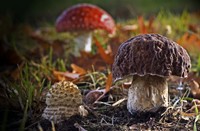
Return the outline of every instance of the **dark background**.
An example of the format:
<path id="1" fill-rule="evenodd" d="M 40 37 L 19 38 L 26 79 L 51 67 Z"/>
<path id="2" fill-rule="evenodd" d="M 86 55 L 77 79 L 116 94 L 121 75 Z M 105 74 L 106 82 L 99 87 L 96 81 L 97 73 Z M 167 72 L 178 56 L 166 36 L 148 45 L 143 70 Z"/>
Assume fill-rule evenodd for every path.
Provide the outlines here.
<path id="1" fill-rule="evenodd" d="M 144 15 L 148 17 L 148 15 L 154 14 L 160 11 L 161 10 L 168 10 L 171 12 L 176 13 L 180 13 L 184 10 L 191 12 L 199 10 L 200 6 L 200 1 L 198 0 L 1 0 L 0 5 L 0 12 L 1 16 L 8 15 L 16 22 L 28 21 L 33 23 L 39 21 L 43 21 L 54 22 L 57 16 L 65 9 L 71 6 L 72 5 L 79 3 L 90 3 L 95 4 L 101 7 L 107 11 L 117 20 L 122 20 L 130 18 L 133 18 L 139 15 Z"/>

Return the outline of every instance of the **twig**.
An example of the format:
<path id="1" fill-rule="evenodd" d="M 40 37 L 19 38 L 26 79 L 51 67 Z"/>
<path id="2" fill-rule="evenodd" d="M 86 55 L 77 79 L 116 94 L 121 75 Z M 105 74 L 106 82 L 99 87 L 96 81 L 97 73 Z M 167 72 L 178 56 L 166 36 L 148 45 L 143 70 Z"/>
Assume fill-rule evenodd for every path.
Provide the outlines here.
<path id="1" fill-rule="evenodd" d="M 38 123 L 38 127 L 39 131 L 43 131 L 43 129 L 40 124 L 41 123 Z"/>
<path id="2" fill-rule="evenodd" d="M 84 106 L 84 107 L 97 118 L 98 118 L 98 116 L 99 114 L 90 109 L 85 103 Z"/>
<path id="3" fill-rule="evenodd" d="M 119 100 L 112 104 L 113 107 L 118 105 L 124 101 L 128 99 L 127 98 L 123 98 Z"/>
<path id="4" fill-rule="evenodd" d="M 54 122 L 52 121 L 51 120 L 52 130 L 52 131 L 56 131 Z"/>
<path id="5" fill-rule="evenodd" d="M 75 123 L 74 126 L 80 130 L 78 131 L 88 131 L 82 127 L 82 126 L 77 123 Z"/>

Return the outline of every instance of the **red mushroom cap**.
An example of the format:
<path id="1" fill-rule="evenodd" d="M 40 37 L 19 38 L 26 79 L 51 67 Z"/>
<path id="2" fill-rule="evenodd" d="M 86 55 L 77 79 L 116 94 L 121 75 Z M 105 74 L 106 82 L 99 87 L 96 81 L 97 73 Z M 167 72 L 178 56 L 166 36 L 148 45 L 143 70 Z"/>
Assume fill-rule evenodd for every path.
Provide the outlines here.
<path id="1" fill-rule="evenodd" d="M 89 31 L 97 29 L 101 29 L 105 30 L 109 33 L 111 33 L 111 34 L 115 32 L 115 25 L 114 21 L 110 15 L 105 11 L 94 5 L 88 4 L 79 4 L 71 7 L 64 11 L 63 12 L 58 18 L 56 22 L 56 29 L 58 32 L 71 31 Z"/>

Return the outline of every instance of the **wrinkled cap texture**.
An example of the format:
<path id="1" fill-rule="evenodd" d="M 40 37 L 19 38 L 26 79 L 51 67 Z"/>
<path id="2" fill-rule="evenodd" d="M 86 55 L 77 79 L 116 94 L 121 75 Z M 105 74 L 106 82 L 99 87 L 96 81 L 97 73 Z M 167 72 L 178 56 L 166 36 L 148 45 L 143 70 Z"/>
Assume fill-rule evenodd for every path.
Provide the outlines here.
<path id="1" fill-rule="evenodd" d="M 42 117 L 49 120 L 49 121 L 53 121 L 56 123 L 58 123 L 65 119 L 70 117 L 71 116 L 80 113 L 78 112 L 78 108 L 82 103 L 82 96 L 80 91 L 76 85 L 71 82 L 67 81 L 61 81 L 59 82 L 54 84 L 50 89 L 46 96 L 46 104 L 47 106 L 43 112 Z"/>
<path id="2" fill-rule="evenodd" d="M 109 33 L 111 33 L 111 34 L 115 32 L 115 25 L 114 21 L 110 15 L 105 11 L 94 5 L 88 4 L 78 4 L 71 7 L 64 11 L 63 12 L 58 18 L 56 22 L 56 29 L 58 32 L 71 31 L 89 31 L 97 29 L 101 29 L 105 30 Z"/>
<path id="3" fill-rule="evenodd" d="M 163 77 L 173 75 L 183 77 L 187 77 L 191 64 L 190 58 L 186 50 L 176 43 L 161 35 L 157 34 L 145 34 L 143 35 L 139 35 L 132 38 L 121 44 L 115 57 L 115 58 L 112 69 L 114 82 L 115 82 L 128 76 L 133 75 L 137 75 L 141 76 L 148 75 L 155 75 Z"/>

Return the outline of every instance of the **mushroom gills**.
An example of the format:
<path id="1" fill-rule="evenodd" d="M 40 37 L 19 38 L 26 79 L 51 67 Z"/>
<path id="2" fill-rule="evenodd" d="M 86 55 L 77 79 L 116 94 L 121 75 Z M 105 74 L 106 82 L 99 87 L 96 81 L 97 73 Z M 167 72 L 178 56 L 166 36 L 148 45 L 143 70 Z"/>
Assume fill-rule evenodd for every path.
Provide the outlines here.
<path id="1" fill-rule="evenodd" d="M 72 53 L 76 56 L 80 56 L 80 51 L 91 52 L 92 48 L 92 32 L 84 32 L 86 33 L 82 33 L 77 36 L 74 40 L 75 44 L 74 53 Z"/>
<path id="2" fill-rule="evenodd" d="M 159 108 L 168 106 L 168 86 L 166 78 L 162 77 L 149 75 L 144 75 L 146 76 L 133 76 L 133 79 L 131 87 L 129 88 L 128 95 L 127 107 L 130 113 L 133 114 L 137 112 L 156 112 Z"/>

